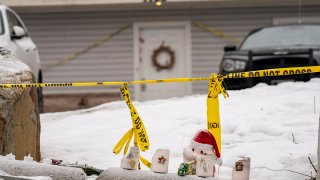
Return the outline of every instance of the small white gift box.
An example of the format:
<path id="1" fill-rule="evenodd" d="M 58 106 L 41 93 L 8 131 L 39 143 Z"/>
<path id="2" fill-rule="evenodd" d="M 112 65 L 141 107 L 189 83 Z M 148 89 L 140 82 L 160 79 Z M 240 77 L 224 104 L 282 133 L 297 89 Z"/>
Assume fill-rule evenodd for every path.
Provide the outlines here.
<path id="1" fill-rule="evenodd" d="M 215 157 L 212 155 L 202 155 L 197 158 L 196 167 L 196 175 L 202 177 L 213 177 L 214 175 L 215 162 Z"/>
<path id="2" fill-rule="evenodd" d="M 139 148 L 137 147 L 130 147 L 130 148 L 129 152 L 127 156 L 122 158 L 121 161 L 121 168 L 126 169 L 132 170 L 136 170 L 138 169 L 139 159 Z"/>
<path id="3" fill-rule="evenodd" d="M 152 165 L 151 169 L 153 172 L 160 173 L 167 173 L 168 171 L 169 160 L 169 156 L 170 152 L 169 149 L 157 149 L 154 155 L 153 156 L 152 161 Z"/>

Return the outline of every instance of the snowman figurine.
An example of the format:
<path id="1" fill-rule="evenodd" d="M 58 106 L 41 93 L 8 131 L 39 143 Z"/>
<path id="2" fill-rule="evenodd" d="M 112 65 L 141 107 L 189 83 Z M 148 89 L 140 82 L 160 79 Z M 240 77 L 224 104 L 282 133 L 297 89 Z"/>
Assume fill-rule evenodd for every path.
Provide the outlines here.
<path id="1" fill-rule="evenodd" d="M 220 154 L 216 141 L 214 137 L 209 131 L 205 129 L 201 129 L 196 133 L 191 141 L 190 145 L 186 148 L 184 148 L 183 155 L 183 159 L 185 163 L 189 162 L 194 161 L 192 165 L 193 173 L 191 174 L 195 174 L 198 176 L 209 177 L 214 176 L 215 172 L 215 164 L 219 165 L 220 167 L 222 164 L 222 159 L 220 158 Z"/>

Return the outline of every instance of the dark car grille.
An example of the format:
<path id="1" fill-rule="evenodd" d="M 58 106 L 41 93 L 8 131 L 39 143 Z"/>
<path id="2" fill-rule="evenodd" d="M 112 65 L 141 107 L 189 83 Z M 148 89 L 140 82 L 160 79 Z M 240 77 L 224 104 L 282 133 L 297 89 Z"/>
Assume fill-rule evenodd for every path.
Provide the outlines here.
<path id="1" fill-rule="evenodd" d="M 297 57 L 293 57 L 291 58 L 278 58 L 268 59 L 254 60 L 252 63 L 252 70 L 259 70 L 275 68 L 293 67 L 308 66 L 312 64 L 310 63 L 309 62 L 309 58 Z"/>
<path id="2" fill-rule="evenodd" d="M 298 67 L 309 66 L 313 65 L 314 62 L 310 62 L 310 61 L 309 57 L 281 57 L 277 58 L 267 59 L 262 59 L 253 61 L 252 66 L 252 70 L 259 70 L 268 69 L 279 68 Z M 253 78 L 252 81 L 253 85 L 262 82 L 269 84 L 273 84 L 277 82 L 279 80 L 287 80 L 302 81 L 306 81 L 310 79 L 313 75 L 311 74 L 306 74 L 304 75 L 297 75 L 279 76 L 263 77 L 257 78 Z"/>
<path id="3" fill-rule="evenodd" d="M 309 57 L 304 56 L 306 57 L 280 57 L 255 59 L 252 61 L 252 65 L 250 70 L 261 70 L 278 68 L 299 67 L 310 66 L 316 63 L 314 62 L 316 61 L 310 62 L 310 61 Z M 277 76 L 259 77 L 255 78 L 233 79 L 228 79 L 225 81 L 228 89 L 240 89 L 246 87 L 250 87 L 259 83 L 276 84 L 283 81 L 306 81 L 313 77 L 313 74 L 307 74 L 303 75 L 297 75 Z"/>

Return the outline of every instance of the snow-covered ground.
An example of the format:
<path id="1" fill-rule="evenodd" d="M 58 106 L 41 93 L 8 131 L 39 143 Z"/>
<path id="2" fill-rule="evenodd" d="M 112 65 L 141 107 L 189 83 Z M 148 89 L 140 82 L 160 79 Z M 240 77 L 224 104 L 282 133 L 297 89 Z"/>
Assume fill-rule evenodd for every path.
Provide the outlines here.
<path id="1" fill-rule="evenodd" d="M 314 172 L 308 160 L 308 155 L 316 164 L 316 159 L 320 102 L 320 79 L 314 79 L 309 82 L 289 82 L 280 84 L 276 86 L 271 86 L 260 84 L 253 88 L 239 91 L 229 91 L 230 98 L 225 99 L 220 95 L 220 107 L 222 134 L 222 156 L 224 163 L 220 170 L 219 177 L 231 179 L 232 168 L 237 157 L 243 155 L 251 157 L 251 180 L 258 180 L 270 179 L 275 180 L 303 180 L 308 178 L 301 175 L 286 171 L 273 171 L 265 168 L 270 168 L 275 170 L 286 169 L 295 171 L 314 176 Z M 43 158 L 51 158 L 62 159 L 70 163 L 74 162 L 85 163 L 103 169 L 111 167 L 119 167 L 122 154 L 114 155 L 112 151 L 114 146 L 122 136 L 132 126 L 129 111 L 124 101 L 119 101 L 105 104 L 91 109 L 60 113 L 41 114 L 41 150 Z M 206 127 L 206 95 L 196 95 L 182 98 L 174 98 L 167 100 L 160 100 L 145 102 L 133 102 L 143 120 L 151 143 L 151 149 L 141 154 L 150 161 L 156 149 L 161 148 L 170 148 L 169 172 L 176 172 L 179 165 L 182 161 L 182 152 L 196 131 Z"/>

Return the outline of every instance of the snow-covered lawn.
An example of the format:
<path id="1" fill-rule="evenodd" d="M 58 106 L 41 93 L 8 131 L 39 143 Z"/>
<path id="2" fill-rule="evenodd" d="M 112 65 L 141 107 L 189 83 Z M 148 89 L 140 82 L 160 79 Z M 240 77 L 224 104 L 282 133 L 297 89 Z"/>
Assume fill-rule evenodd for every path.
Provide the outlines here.
<path id="1" fill-rule="evenodd" d="M 296 180 L 303 180 L 307 178 L 301 175 L 285 171 L 273 171 L 260 167 L 265 167 L 273 169 L 287 169 L 310 175 L 315 175 L 308 159 L 308 155 L 316 164 L 316 159 L 320 102 L 320 79 L 314 79 L 309 82 L 289 82 L 280 84 L 276 86 L 271 86 L 260 84 L 253 88 L 239 91 L 228 91 L 230 96 L 227 100 L 220 96 L 220 107 L 222 134 L 222 156 L 224 163 L 220 170 L 219 177 L 231 179 L 232 168 L 237 157 L 243 155 L 251 157 L 251 180 L 273 179 Z M 131 120 L 129 111 L 124 101 L 120 101 L 105 104 L 91 109 L 70 112 L 41 114 L 42 127 L 41 132 L 41 152 L 43 158 L 52 158 L 61 159 L 71 163 L 75 162 L 84 163 L 103 169 L 111 167 L 119 167 L 122 154 L 114 155 L 112 151 L 114 146 L 117 142 L 131 126 Z M 151 143 L 151 148 L 141 155 L 150 160 L 156 149 L 161 148 L 170 148 L 169 172 L 176 172 L 179 165 L 182 161 L 182 152 L 196 131 L 206 127 L 206 95 L 196 95 L 182 98 L 174 98 L 167 100 L 160 100 L 145 102 L 133 102 L 143 120 Z"/>

